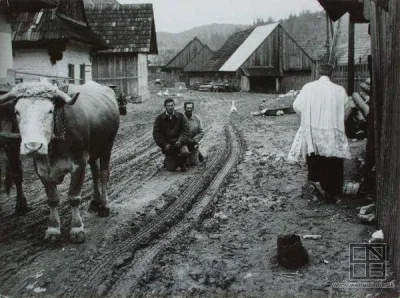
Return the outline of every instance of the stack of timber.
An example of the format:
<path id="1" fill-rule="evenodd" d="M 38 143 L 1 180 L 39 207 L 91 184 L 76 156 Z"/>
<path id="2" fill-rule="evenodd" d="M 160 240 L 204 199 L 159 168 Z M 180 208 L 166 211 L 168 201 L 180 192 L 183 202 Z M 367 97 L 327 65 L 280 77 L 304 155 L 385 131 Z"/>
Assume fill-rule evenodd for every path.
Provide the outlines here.
<path id="1" fill-rule="evenodd" d="M 346 121 L 346 133 L 349 138 L 356 139 L 362 139 L 366 138 L 367 134 L 367 120 L 370 109 L 369 105 L 370 103 L 370 80 L 369 78 L 360 84 L 361 92 L 354 92 L 352 96 L 349 97 L 349 102 L 351 109 L 348 110 L 349 116 Z"/>
<path id="2" fill-rule="evenodd" d="M 274 102 L 272 102 L 268 99 L 263 99 L 259 107 L 259 111 L 250 113 L 254 116 L 281 116 L 285 114 L 292 114 L 296 112 L 292 109 L 293 103 L 300 91 L 291 90 L 288 93 L 280 95 L 276 98 Z"/>

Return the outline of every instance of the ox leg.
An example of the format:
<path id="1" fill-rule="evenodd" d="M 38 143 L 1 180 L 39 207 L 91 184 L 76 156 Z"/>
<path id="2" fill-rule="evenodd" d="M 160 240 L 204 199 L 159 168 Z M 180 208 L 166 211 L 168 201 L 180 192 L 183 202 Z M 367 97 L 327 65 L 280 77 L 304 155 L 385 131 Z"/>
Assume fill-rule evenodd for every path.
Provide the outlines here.
<path id="1" fill-rule="evenodd" d="M 16 188 L 17 195 L 15 211 L 15 215 L 24 215 L 30 211 L 30 208 L 28 208 L 26 199 L 23 192 L 22 185 L 23 178 L 22 173 L 22 168 L 21 161 L 19 157 L 19 146 L 6 146 L 5 151 L 8 159 L 6 176 L 8 176 L 6 180 L 6 191 L 10 191 L 13 181 L 14 181 Z M 13 180 L 9 179 L 10 174 Z"/>
<path id="2" fill-rule="evenodd" d="M 71 207 L 71 220 L 70 241 L 73 243 L 81 243 L 85 241 L 85 235 L 83 222 L 81 218 L 79 209 L 81 201 L 81 191 L 84 180 L 85 172 L 85 162 L 83 165 L 79 165 L 71 174 L 71 181 L 68 194 L 68 200 Z"/>
<path id="3" fill-rule="evenodd" d="M 45 240 L 56 241 L 60 239 L 61 234 L 60 225 L 61 227 L 60 220 L 58 210 L 60 199 L 56 184 L 47 182 L 45 180 L 41 179 L 45 189 L 48 200 L 48 204 L 50 209 L 49 223 L 45 235 Z"/>
<path id="4" fill-rule="evenodd" d="M 109 179 L 109 165 L 111 153 L 111 148 L 107 152 L 100 157 L 100 179 L 101 187 L 100 204 L 98 212 L 98 216 L 105 217 L 109 216 L 110 212 L 109 204 L 108 203 L 107 186 Z"/>
<path id="5" fill-rule="evenodd" d="M 98 211 L 100 204 L 100 196 L 101 196 L 99 187 L 100 183 L 100 174 L 99 163 L 99 159 L 95 160 L 89 160 L 89 163 L 92 175 L 93 183 L 93 197 L 90 203 L 89 207 L 89 211 L 95 212 L 99 212 Z"/>

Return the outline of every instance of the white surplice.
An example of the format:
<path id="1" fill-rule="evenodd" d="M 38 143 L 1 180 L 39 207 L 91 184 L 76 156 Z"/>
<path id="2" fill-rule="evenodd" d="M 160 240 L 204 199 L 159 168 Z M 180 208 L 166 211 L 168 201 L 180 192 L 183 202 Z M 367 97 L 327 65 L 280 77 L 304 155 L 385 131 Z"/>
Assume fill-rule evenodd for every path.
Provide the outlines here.
<path id="1" fill-rule="evenodd" d="M 321 76 L 319 79 L 304 86 L 294 102 L 293 107 L 296 112 L 301 115 L 301 124 L 295 138 L 288 156 L 288 160 L 293 161 L 305 161 L 307 155 L 314 154 L 327 157 L 351 158 L 350 152 L 344 126 L 345 108 L 348 104 L 348 99 L 347 94 L 344 88 L 331 82 L 328 76 Z"/>

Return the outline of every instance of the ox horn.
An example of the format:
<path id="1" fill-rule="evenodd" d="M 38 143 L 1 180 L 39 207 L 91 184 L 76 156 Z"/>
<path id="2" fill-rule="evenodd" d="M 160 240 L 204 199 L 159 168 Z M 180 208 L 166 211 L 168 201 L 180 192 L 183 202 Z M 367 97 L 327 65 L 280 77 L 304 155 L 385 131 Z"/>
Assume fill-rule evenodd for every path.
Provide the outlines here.
<path id="1" fill-rule="evenodd" d="M 4 103 L 15 98 L 16 96 L 17 98 L 17 93 L 15 89 L 13 88 L 12 90 L 5 94 L 1 96 L 0 97 L 0 104 Z"/>
<path id="2" fill-rule="evenodd" d="M 57 89 L 56 92 L 56 98 L 61 100 L 64 103 L 69 105 L 73 105 L 76 101 L 80 93 L 78 93 L 74 94 L 72 98 L 67 94 L 63 92 L 62 91 Z"/>

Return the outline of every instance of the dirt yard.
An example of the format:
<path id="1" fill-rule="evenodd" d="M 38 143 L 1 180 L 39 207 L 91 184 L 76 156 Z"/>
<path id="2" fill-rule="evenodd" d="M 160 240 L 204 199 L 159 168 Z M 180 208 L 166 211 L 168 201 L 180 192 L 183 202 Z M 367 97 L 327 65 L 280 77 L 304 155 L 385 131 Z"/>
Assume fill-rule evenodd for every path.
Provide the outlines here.
<path id="1" fill-rule="evenodd" d="M 203 164 L 186 172 L 167 172 L 162 167 L 163 158 L 152 137 L 152 125 L 155 118 L 163 109 L 163 97 L 157 96 L 158 90 L 153 90 L 150 100 L 140 104 L 128 104 L 128 115 L 121 118 L 121 127 L 113 150 L 109 191 L 111 214 L 107 219 L 87 211 L 91 195 L 90 172 L 86 176 L 81 209 L 86 232 L 86 241 L 82 244 L 72 244 L 68 241 L 70 210 L 66 199 L 69 176 L 59 188 L 63 199 L 60 208 L 63 238 L 57 243 L 47 243 L 43 241 L 48 219 L 48 210 L 44 190 L 33 169 L 32 160 L 24 160 L 24 188 L 32 211 L 21 217 L 14 216 L 15 189 L 10 198 L 1 192 L 0 235 L 0 297 L 90 297 L 161 296 L 232 297 L 236 296 L 267 297 L 379 297 L 395 296 L 394 291 L 374 289 L 338 289 L 331 285 L 336 282 L 349 282 L 349 243 L 366 243 L 377 227 L 362 225 L 357 218 L 358 208 L 366 203 L 348 196 L 335 205 L 301 198 L 301 190 L 306 178 L 306 167 L 298 165 L 289 165 L 285 159 L 299 124 L 299 117 L 293 114 L 273 117 L 251 116 L 265 98 L 264 107 L 279 107 L 282 103 L 273 95 L 258 94 L 182 92 L 183 97 L 176 98 L 176 105 L 181 109 L 184 99 L 195 101 L 195 110 L 202 118 L 207 132 L 200 146 L 206 160 Z M 278 234 L 293 234 L 301 236 L 308 234 L 322 235 L 319 240 L 301 239 L 310 257 L 309 264 L 295 271 L 279 267 L 276 258 Z M 345 180 L 357 178 L 359 165 L 356 159 L 363 152 L 364 141 L 350 142 L 354 159 L 346 162 Z M 238 110 L 238 114 L 229 114 L 232 99 Z M 389 269 L 387 281 L 393 281 L 393 274 Z"/>

